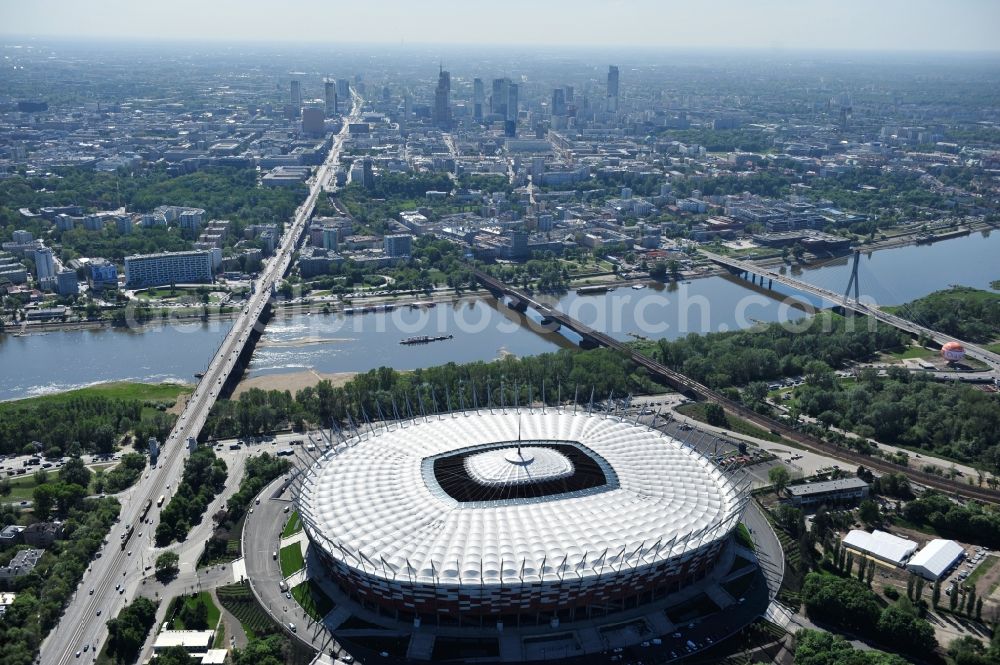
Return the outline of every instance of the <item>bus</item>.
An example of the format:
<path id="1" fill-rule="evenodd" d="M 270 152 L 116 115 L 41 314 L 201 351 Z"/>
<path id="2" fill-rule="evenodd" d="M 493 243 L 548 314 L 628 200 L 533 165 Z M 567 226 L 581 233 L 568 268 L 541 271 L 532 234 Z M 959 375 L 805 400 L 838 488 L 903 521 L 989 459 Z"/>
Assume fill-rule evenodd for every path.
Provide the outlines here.
<path id="1" fill-rule="evenodd" d="M 152 501 L 153 500 L 149 499 L 144 506 L 139 516 L 139 521 L 140 523 L 144 522 L 152 506 Z"/>
<path id="2" fill-rule="evenodd" d="M 294 452 L 291 448 L 287 448 L 279 450 L 276 453 L 277 456 L 291 456 L 295 453 Z"/>
<path id="3" fill-rule="evenodd" d="M 158 499 L 156 504 L 158 508 L 162 507 L 163 504 L 165 500 L 165 496 L 161 495 Z"/>

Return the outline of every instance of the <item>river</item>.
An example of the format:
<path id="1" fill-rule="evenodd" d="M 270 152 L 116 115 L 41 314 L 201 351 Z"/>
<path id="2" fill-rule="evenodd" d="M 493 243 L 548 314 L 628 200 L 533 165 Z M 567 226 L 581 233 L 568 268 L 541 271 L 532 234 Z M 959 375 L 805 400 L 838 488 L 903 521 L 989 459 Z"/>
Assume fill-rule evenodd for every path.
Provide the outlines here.
<path id="1" fill-rule="evenodd" d="M 384 365 L 403 370 L 454 362 L 495 359 L 507 354 L 524 356 L 576 345 L 574 335 L 551 334 L 520 325 L 487 301 L 470 298 L 426 308 L 398 307 L 392 311 L 347 316 L 340 314 L 279 316 L 269 324 L 251 362 L 250 375 L 266 375 L 309 369 L 322 373 L 363 371 Z M 141 331 L 94 330 L 53 332 L 19 337 L 0 335 L 0 401 L 116 380 L 158 381 L 169 380 L 189 381 L 207 364 L 231 322 L 211 322 L 146 328 Z M 637 290 L 625 287 L 606 294 L 581 296 L 574 291 L 549 301 L 569 314 L 624 341 L 637 336 L 674 339 L 687 334 L 739 329 L 757 322 L 792 321 L 805 315 L 794 303 L 776 299 L 794 293 L 794 301 L 815 305 L 822 303 L 776 285 L 771 293 L 735 278 L 717 276 Z M 882 305 L 900 304 L 956 283 L 988 290 L 990 281 L 1000 278 L 1000 233 L 974 234 L 929 245 L 898 247 L 860 256 L 861 294 Z M 840 294 L 846 288 L 851 269 L 850 258 L 840 258 L 819 267 L 793 270 L 792 275 Z M 452 335 L 451 339 L 416 345 L 401 345 L 400 340 L 419 335 Z"/>

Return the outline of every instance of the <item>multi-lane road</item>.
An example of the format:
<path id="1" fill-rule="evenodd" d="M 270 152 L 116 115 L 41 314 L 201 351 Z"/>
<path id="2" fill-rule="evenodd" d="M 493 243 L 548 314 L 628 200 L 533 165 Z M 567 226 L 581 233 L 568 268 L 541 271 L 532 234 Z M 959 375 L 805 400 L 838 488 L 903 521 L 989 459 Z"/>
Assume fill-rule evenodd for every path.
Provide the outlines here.
<path id="1" fill-rule="evenodd" d="M 233 371 L 238 369 L 240 356 L 268 303 L 274 286 L 285 274 L 318 198 L 324 190 L 337 163 L 348 132 L 349 123 L 360 115 L 362 100 L 356 96 L 351 113 L 336 136 L 327 158 L 314 175 L 306 201 L 296 210 L 292 224 L 286 230 L 280 247 L 255 283 L 255 291 L 223 341 L 163 446 L 157 467 L 142 477 L 124 500 L 119 522 L 113 529 L 99 557 L 93 561 L 73 599 L 67 607 L 60 622 L 42 644 L 38 662 L 47 665 L 61 665 L 78 662 L 76 654 L 86 643 L 92 647 L 84 656 L 91 661 L 107 636 L 106 621 L 116 615 L 129 599 L 133 598 L 141 582 L 144 567 L 152 564 L 156 555 L 152 535 L 155 530 L 156 501 L 179 483 L 187 453 L 188 437 L 197 438 L 213 405 Z M 148 501 L 155 503 L 148 524 L 139 524 L 139 515 Z M 119 537 L 131 525 L 135 525 L 134 533 L 122 550 Z M 114 588 L 124 583 L 124 594 Z"/>

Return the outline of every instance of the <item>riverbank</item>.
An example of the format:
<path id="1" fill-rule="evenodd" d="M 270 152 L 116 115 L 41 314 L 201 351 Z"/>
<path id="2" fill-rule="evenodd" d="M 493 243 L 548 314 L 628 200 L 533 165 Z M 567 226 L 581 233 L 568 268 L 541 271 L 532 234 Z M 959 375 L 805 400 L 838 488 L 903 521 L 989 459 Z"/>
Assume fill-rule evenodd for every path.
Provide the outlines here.
<path id="1" fill-rule="evenodd" d="M 310 369 L 292 372 L 268 374 L 248 377 L 241 380 L 232 394 L 230 399 L 238 399 L 240 395 L 252 389 L 289 391 L 293 395 L 304 388 L 316 386 L 320 381 L 327 380 L 335 387 L 343 386 L 355 376 L 358 372 L 322 373 Z"/>

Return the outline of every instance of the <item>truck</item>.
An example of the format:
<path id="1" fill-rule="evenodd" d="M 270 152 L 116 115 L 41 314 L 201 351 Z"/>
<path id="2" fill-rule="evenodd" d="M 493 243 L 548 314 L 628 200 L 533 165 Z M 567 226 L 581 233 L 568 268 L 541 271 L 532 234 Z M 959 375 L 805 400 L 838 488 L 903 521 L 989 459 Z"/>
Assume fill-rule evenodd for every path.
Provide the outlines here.
<path id="1" fill-rule="evenodd" d="M 158 499 L 156 504 L 158 508 L 162 506 L 165 500 L 165 495 L 161 495 Z"/>

